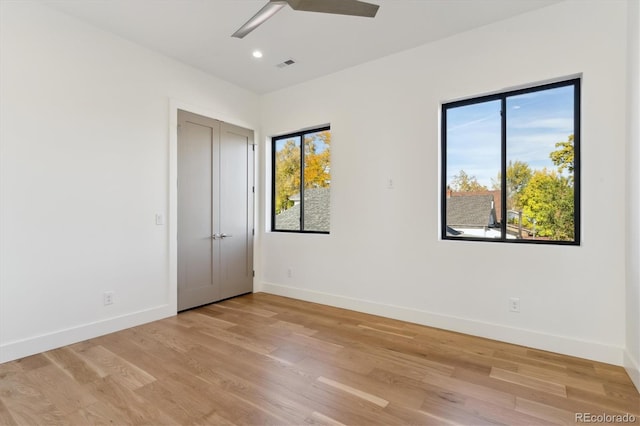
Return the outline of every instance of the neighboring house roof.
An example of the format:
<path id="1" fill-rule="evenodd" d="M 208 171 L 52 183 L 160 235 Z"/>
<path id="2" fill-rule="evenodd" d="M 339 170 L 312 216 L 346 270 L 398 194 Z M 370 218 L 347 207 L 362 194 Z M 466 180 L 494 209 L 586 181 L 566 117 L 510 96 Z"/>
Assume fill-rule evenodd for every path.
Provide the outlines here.
<path id="1" fill-rule="evenodd" d="M 304 192 L 304 201 L 305 209 L 304 226 L 306 231 L 312 231 L 329 232 L 330 228 L 330 188 L 318 188 L 306 189 Z M 299 230 L 300 224 L 300 193 L 290 197 L 290 200 L 297 202 L 293 206 L 277 215 L 276 214 L 275 221 L 276 229 L 283 230 Z"/>
<path id="2" fill-rule="evenodd" d="M 486 194 L 484 195 L 466 195 L 452 196 L 446 199 L 446 221 L 448 226 L 456 228 L 465 227 L 478 227 L 495 226 L 497 223 L 493 194 Z"/>
<path id="3" fill-rule="evenodd" d="M 496 222 L 501 223 L 501 190 L 479 190 L 477 191 L 448 191 L 447 196 L 450 197 L 460 196 L 483 195 L 493 195 L 494 206 L 496 214 Z"/>

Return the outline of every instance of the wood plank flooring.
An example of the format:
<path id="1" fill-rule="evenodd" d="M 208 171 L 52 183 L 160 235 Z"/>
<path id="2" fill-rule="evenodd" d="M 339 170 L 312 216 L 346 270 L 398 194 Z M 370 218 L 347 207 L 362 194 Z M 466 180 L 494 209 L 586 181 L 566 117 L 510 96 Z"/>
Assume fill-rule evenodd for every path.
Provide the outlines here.
<path id="1" fill-rule="evenodd" d="M 203 307 L 166 319 L 0 365 L 0 425 L 271 425 L 500 425 L 576 424 L 576 413 L 635 415 L 635 424 L 640 424 L 640 396 L 622 368 L 614 366 L 301 301 L 258 293 Z"/>

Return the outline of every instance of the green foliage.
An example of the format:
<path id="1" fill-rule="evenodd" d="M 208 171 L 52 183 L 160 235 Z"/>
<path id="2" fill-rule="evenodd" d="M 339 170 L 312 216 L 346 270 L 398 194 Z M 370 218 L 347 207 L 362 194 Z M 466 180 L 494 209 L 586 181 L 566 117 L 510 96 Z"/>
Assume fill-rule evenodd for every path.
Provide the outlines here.
<path id="1" fill-rule="evenodd" d="M 486 186 L 480 184 L 475 176 L 469 176 L 464 170 L 460 170 L 458 174 L 454 176 L 450 183 L 450 187 L 453 191 L 460 192 L 483 191 L 489 190 Z"/>
<path id="2" fill-rule="evenodd" d="M 569 135 L 566 141 L 558 142 L 554 145 L 557 149 L 549 154 L 553 164 L 557 167 L 557 171 L 544 169 L 533 171 L 527 163 L 520 161 L 509 161 L 506 172 L 507 209 L 521 211 L 523 226 L 531 231 L 535 230 L 536 236 L 563 241 L 571 241 L 575 239 L 574 172 L 575 168 L 574 145 L 574 135 Z M 474 176 L 470 176 L 462 170 L 451 181 L 450 188 L 455 191 L 480 191 L 488 189 L 479 184 Z M 501 175 L 499 172 L 496 179 L 492 179 L 492 187 L 497 190 L 501 189 Z M 569 172 L 568 176 L 562 175 L 565 170 Z"/>
<path id="3" fill-rule="evenodd" d="M 276 152 L 275 165 L 275 213 L 278 214 L 294 205 L 291 197 L 300 193 L 301 163 L 301 150 L 296 138 L 287 140 Z M 304 141 L 304 180 L 305 188 L 313 188 L 328 187 L 330 183 L 330 158 L 331 136 L 330 131 L 324 131 L 305 136 Z"/>
<path id="4" fill-rule="evenodd" d="M 568 140 L 555 143 L 557 150 L 551 152 L 550 157 L 554 165 L 558 167 L 557 172 L 545 170 L 535 172 L 519 195 L 518 202 L 523 212 L 523 223 L 531 229 L 535 218 L 536 234 L 542 237 L 547 237 L 553 240 L 561 240 L 570 241 L 575 239 L 574 207 L 574 171 L 575 167 L 574 148 L 574 135 L 569 135 Z M 567 177 L 560 175 L 564 170 L 568 170 L 569 176 Z"/>
<path id="5" fill-rule="evenodd" d="M 521 208 L 520 195 L 532 177 L 533 173 L 529 165 L 524 162 L 516 160 L 517 161 L 509 161 L 506 174 L 507 196 L 507 210 L 518 210 Z M 495 180 L 492 179 L 492 183 L 493 189 L 499 190 L 501 187 L 501 173 L 499 172 Z"/>
<path id="6" fill-rule="evenodd" d="M 574 240 L 574 192 L 568 178 L 561 176 L 556 172 L 545 169 L 535 172 L 519 196 L 523 212 L 523 224 L 530 229 L 535 228 L 537 236 L 549 238 L 553 240 Z"/>
<path id="7" fill-rule="evenodd" d="M 550 157 L 553 163 L 558 167 L 558 171 L 562 173 L 564 169 L 568 169 L 569 173 L 573 176 L 575 164 L 574 155 L 574 135 L 570 135 L 568 138 L 568 141 L 557 142 L 555 145 L 557 150 L 550 153 Z"/>

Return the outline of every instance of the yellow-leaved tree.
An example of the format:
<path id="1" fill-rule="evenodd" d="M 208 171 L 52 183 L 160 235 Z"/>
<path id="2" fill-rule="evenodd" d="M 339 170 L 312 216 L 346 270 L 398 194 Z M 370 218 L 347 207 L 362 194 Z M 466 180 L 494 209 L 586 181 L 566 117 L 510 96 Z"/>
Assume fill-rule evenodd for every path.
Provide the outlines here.
<path id="1" fill-rule="evenodd" d="M 301 150 L 298 138 L 291 138 L 276 146 L 275 161 L 275 213 L 278 214 L 292 206 L 294 202 L 290 199 L 301 192 Z M 304 189 L 330 187 L 330 160 L 331 132 L 327 130 L 305 135 L 304 140 Z"/>

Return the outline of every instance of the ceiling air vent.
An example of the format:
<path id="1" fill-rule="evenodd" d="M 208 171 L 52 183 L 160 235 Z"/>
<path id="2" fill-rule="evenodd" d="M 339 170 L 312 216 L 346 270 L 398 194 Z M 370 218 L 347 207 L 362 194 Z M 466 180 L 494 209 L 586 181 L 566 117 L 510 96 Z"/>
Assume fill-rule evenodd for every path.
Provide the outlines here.
<path id="1" fill-rule="evenodd" d="M 276 67 L 280 68 L 284 68 L 291 65 L 295 64 L 295 62 L 293 59 L 289 59 L 285 61 L 276 65 Z"/>

